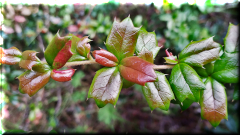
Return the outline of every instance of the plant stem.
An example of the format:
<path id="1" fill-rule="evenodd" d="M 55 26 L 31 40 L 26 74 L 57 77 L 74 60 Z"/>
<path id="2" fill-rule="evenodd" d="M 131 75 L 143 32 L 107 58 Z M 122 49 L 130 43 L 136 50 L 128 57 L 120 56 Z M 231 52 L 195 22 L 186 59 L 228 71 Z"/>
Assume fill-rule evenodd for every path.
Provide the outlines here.
<path id="1" fill-rule="evenodd" d="M 176 65 L 155 65 L 154 64 L 153 69 L 157 70 L 158 69 L 171 69 Z"/>
<path id="2" fill-rule="evenodd" d="M 75 66 L 81 65 L 96 64 L 100 64 L 98 63 L 93 59 L 92 60 L 82 61 L 71 62 L 67 62 L 64 66 L 64 67 Z M 154 64 L 153 69 L 157 70 L 162 69 L 171 69 L 175 66 L 173 65 L 155 65 Z"/>

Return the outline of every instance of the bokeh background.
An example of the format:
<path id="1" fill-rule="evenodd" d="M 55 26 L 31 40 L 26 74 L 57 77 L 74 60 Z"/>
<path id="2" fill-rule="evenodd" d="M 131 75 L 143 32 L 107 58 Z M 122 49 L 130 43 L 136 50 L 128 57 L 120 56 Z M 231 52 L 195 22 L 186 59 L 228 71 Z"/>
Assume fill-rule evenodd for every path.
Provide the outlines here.
<path id="1" fill-rule="evenodd" d="M 103 108 L 99 109 L 92 98 L 86 101 L 88 90 L 96 71 L 102 67 L 101 65 L 93 65 L 75 66 L 76 71 L 73 77 L 72 81 L 61 83 L 51 79 L 49 83 L 31 98 L 25 94 L 21 94 L 18 90 L 19 81 L 15 78 L 25 71 L 17 66 L 0 65 L 1 67 L 0 83 L 1 97 L 1 120 L 0 127 L 1 133 L 7 130 L 23 130 L 30 133 L 39 132 L 48 133 L 53 130 L 60 133 L 96 133 L 100 132 L 129 133 L 135 132 L 152 133 L 184 133 L 188 132 L 197 133 L 239 133 L 239 119 L 238 110 L 239 106 L 238 95 L 238 84 L 229 84 L 225 85 L 228 99 L 228 120 L 222 120 L 219 126 L 214 129 L 207 120 L 202 120 L 200 116 L 201 109 L 199 104 L 193 103 L 187 110 L 181 111 L 180 105 L 171 103 L 170 107 L 168 111 L 164 111 L 160 109 L 155 109 L 152 113 L 142 93 L 141 86 L 135 85 L 126 89 L 122 89 L 115 109 L 110 103 Z M 120 21 L 130 15 L 135 27 L 143 26 L 149 32 L 155 31 L 159 46 L 162 47 L 157 56 L 154 63 L 159 65 L 164 64 L 165 50 L 167 48 L 176 56 L 189 42 L 199 40 L 213 36 L 216 42 L 223 44 L 223 38 L 225 37 L 229 23 L 238 24 L 239 10 L 236 8 L 240 6 L 238 1 L 232 1 L 228 3 L 215 0 L 207 0 L 199 3 L 195 0 L 188 2 L 183 1 L 179 2 L 165 0 L 153 3 L 137 4 L 133 2 L 121 2 L 112 0 L 94 4 L 78 3 L 70 4 L 54 2 L 50 4 L 42 3 L 16 3 L 9 1 L 1 4 L 1 12 L 0 16 L 1 22 L 0 32 L 1 34 L 0 41 L 1 47 L 8 48 L 14 46 L 18 48 L 22 51 L 29 50 L 35 50 L 39 52 L 37 56 L 44 61 L 43 51 L 59 29 L 61 37 L 71 33 L 81 37 L 88 35 L 91 40 L 91 50 L 95 50 L 100 47 L 106 49 L 104 45 L 114 19 L 115 18 Z M 172 70 L 160 70 L 166 74 L 170 74 Z"/>

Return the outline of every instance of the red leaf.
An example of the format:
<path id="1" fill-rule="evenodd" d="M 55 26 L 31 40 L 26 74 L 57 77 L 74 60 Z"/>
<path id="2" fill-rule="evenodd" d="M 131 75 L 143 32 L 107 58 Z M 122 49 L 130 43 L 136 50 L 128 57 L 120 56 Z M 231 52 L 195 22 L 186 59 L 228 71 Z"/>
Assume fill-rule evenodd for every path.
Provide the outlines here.
<path id="1" fill-rule="evenodd" d="M 153 68 L 153 64 L 142 59 L 136 56 L 134 56 L 125 58 L 121 61 L 121 65 L 119 66 L 119 70 L 122 76 L 127 80 L 141 85 L 144 86 L 146 82 L 151 82 L 155 81 L 157 77 L 156 73 L 155 73 Z"/>
<path id="2" fill-rule="evenodd" d="M 54 69 L 53 69 L 51 73 L 52 80 L 53 78 L 55 81 L 64 82 L 72 80 L 71 79 L 71 78 L 75 72 L 75 69 L 71 69 L 58 71 Z"/>
<path id="3" fill-rule="evenodd" d="M 0 63 L 9 65 L 13 65 L 18 63 L 19 62 L 20 62 L 22 54 L 16 47 L 12 47 L 8 49 L 3 49 L 1 46 L 0 49 Z"/>
<path id="4" fill-rule="evenodd" d="M 93 51 L 93 56 L 95 57 L 95 61 L 104 66 L 109 67 L 113 67 L 117 65 L 118 61 L 118 60 L 115 55 L 103 49 L 99 50 Z"/>
<path id="5" fill-rule="evenodd" d="M 25 72 L 18 77 L 18 78 L 20 82 L 19 87 L 19 91 L 22 93 L 26 93 L 30 96 L 32 96 L 43 87 L 47 84 L 50 79 L 50 73 L 49 71 L 42 73 L 28 70 L 28 71 Z"/>
<path id="6" fill-rule="evenodd" d="M 70 59 L 73 54 L 71 51 L 71 43 L 72 43 L 70 39 L 66 44 L 58 53 L 54 60 L 53 65 L 53 69 L 58 69 L 64 66 L 66 62 Z"/>

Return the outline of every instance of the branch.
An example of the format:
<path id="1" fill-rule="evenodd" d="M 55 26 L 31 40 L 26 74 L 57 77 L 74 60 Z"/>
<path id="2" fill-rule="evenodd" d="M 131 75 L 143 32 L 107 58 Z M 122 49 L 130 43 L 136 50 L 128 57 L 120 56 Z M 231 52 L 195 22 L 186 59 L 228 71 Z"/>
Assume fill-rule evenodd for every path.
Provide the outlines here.
<path id="1" fill-rule="evenodd" d="M 93 59 L 92 60 L 80 61 L 72 62 L 68 62 L 63 66 L 65 67 L 76 66 L 81 65 L 96 64 L 100 64 L 98 63 Z M 176 65 L 155 65 L 154 64 L 153 69 L 157 70 L 164 69 L 171 69 Z M 47 63 L 45 61 L 41 63 Z"/>

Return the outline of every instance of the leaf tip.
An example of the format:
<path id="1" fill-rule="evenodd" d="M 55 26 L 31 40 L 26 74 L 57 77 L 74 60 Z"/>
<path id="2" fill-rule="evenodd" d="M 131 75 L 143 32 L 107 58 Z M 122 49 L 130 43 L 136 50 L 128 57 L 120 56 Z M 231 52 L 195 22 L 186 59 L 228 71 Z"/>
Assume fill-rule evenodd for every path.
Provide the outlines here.
<path id="1" fill-rule="evenodd" d="M 85 100 L 88 101 L 88 98 Z"/>

